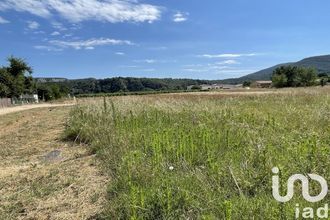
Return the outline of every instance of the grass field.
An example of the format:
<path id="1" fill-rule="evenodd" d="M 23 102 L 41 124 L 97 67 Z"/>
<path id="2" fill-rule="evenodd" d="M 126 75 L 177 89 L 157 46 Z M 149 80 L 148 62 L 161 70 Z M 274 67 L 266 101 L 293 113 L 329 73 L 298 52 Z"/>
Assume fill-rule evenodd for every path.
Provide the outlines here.
<path id="1" fill-rule="evenodd" d="M 296 173 L 316 173 L 329 180 L 330 157 L 330 87 L 290 90 L 261 94 L 227 96 L 220 93 L 194 94 L 172 94 L 137 97 L 118 97 L 99 99 L 79 105 L 72 111 L 66 131 L 66 137 L 88 143 L 101 161 L 103 169 L 110 175 L 112 180 L 108 186 L 108 200 L 105 210 L 99 218 L 118 219 L 293 219 L 295 203 L 308 206 L 301 196 L 300 187 L 296 187 L 296 195 L 290 203 L 279 204 L 272 196 L 271 169 L 276 166 L 280 167 L 282 183 L 285 186 L 288 177 Z M 311 194 L 318 192 L 319 188 L 318 184 L 311 184 Z M 328 195 L 323 202 L 329 202 Z M 312 205 L 318 207 L 320 202 Z"/>

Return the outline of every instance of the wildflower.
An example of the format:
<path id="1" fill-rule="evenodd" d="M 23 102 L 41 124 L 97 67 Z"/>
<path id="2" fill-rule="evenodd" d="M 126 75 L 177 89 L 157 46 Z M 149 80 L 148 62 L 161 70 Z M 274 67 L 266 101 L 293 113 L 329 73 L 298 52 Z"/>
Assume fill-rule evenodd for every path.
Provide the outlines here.
<path id="1" fill-rule="evenodd" d="M 169 168 L 170 171 L 174 170 L 174 168 L 175 167 L 171 166 Z"/>

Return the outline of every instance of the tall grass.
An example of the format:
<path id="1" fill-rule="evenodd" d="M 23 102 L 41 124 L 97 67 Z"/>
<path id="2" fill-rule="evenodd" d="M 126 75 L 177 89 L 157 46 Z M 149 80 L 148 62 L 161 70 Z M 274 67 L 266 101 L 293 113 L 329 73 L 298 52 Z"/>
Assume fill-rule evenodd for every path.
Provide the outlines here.
<path id="1" fill-rule="evenodd" d="M 112 178 L 108 188 L 108 203 L 102 217 L 110 219 L 292 219 L 294 215 L 294 203 L 309 205 L 301 197 L 301 193 L 297 193 L 292 201 L 283 205 L 274 200 L 271 193 L 271 167 L 279 166 L 283 185 L 289 176 L 295 173 L 316 173 L 330 180 L 329 172 L 330 166 L 330 99 L 328 89 L 318 90 L 301 90 L 297 92 L 281 94 L 235 97 L 223 97 L 219 95 L 171 95 L 136 97 L 122 97 L 106 98 L 98 103 L 80 105 L 73 110 L 66 130 L 66 136 L 88 143 L 103 163 L 103 167 Z M 311 192 L 317 192 L 318 186 L 312 186 Z M 301 189 L 297 187 L 296 193 Z"/>

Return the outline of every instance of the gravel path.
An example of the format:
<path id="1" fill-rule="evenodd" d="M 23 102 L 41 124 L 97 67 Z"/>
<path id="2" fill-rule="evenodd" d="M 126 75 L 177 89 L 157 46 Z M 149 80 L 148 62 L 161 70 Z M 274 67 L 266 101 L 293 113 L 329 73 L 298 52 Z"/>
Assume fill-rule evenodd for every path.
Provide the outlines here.
<path id="1" fill-rule="evenodd" d="M 11 113 L 23 111 L 32 109 L 41 108 L 58 107 L 67 106 L 71 106 L 74 104 L 28 104 L 30 105 L 25 105 L 12 107 L 4 108 L 0 108 L 0 115 L 5 115 Z"/>

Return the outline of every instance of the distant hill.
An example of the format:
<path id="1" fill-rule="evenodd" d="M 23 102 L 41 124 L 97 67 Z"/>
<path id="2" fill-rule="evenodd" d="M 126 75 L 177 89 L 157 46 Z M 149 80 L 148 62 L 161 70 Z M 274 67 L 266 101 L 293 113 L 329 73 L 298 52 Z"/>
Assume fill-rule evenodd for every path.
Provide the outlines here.
<path id="1" fill-rule="evenodd" d="M 239 84 L 245 81 L 270 80 L 272 74 L 275 69 L 281 66 L 286 66 L 288 65 L 304 67 L 313 67 L 317 69 L 319 73 L 330 73 L 330 55 L 326 55 L 322 56 L 318 56 L 307 58 L 297 62 L 279 64 L 275 66 L 238 78 L 233 78 L 222 80 L 207 80 L 185 79 L 171 79 L 141 78 L 119 77 L 104 79 L 96 79 L 92 78 L 71 80 L 63 78 L 36 78 L 36 81 L 40 83 L 59 83 L 64 85 L 71 89 L 72 92 L 76 94 L 87 93 L 114 92 L 119 89 L 133 91 L 156 90 L 184 90 L 187 86 L 191 85 L 212 84 L 216 83 L 235 84 Z M 115 86 L 118 82 L 119 79 L 119 86 Z"/>
<path id="2" fill-rule="evenodd" d="M 330 55 L 325 55 L 323 56 L 318 56 L 306 58 L 300 61 L 296 62 L 279 64 L 269 68 L 261 70 L 257 72 L 238 78 L 225 79 L 224 82 L 229 83 L 241 83 L 245 81 L 267 80 L 270 80 L 273 72 L 275 69 L 281 66 L 286 66 L 290 65 L 292 66 L 309 67 L 313 67 L 317 69 L 319 73 L 330 73 Z"/>

